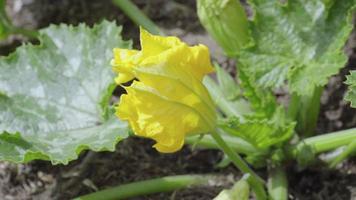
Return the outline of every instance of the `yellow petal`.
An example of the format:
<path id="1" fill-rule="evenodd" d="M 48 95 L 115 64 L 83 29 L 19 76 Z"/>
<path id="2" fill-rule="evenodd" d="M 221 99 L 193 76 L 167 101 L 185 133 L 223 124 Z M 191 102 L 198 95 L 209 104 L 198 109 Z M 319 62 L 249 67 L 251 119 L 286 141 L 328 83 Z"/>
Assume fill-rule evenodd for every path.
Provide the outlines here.
<path id="1" fill-rule="evenodd" d="M 211 130 L 211 125 L 205 121 L 203 117 L 193 108 L 180 103 L 174 102 L 161 96 L 155 92 L 155 90 L 146 86 L 139 82 L 135 82 L 130 87 L 126 88 L 128 94 L 122 96 L 119 104 L 117 108 L 117 113 L 118 117 L 124 120 L 128 120 L 135 133 L 140 136 L 152 138 L 158 143 L 154 146 L 158 151 L 166 153 L 176 151 L 180 149 L 184 143 L 185 134 L 193 134 L 205 132 Z"/>
<path id="2" fill-rule="evenodd" d="M 183 44 L 180 40 L 179 38 L 171 36 L 170 37 L 166 37 L 154 35 L 151 34 L 147 31 L 141 27 L 140 28 L 140 37 L 142 52 L 144 56 L 145 57 L 154 56 L 163 52 L 169 49 L 180 45 Z"/>
<path id="3" fill-rule="evenodd" d="M 134 80 L 134 76 L 130 73 L 120 73 L 115 79 L 116 84 L 121 85 L 119 84 L 125 83 L 132 80 L 133 78 Z"/>
<path id="4" fill-rule="evenodd" d="M 141 37 L 142 55 L 142 59 L 139 66 L 149 66 L 160 65 L 162 64 L 182 68 L 188 72 L 193 74 L 197 79 L 201 81 L 204 76 L 214 71 L 210 61 L 210 57 L 208 48 L 204 45 L 199 45 L 190 47 L 186 44 L 182 42 L 176 37 L 165 37 L 152 35 L 143 29 L 141 29 Z"/>
<path id="5" fill-rule="evenodd" d="M 119 84 L 127 82 L 133 79 L 134 77 L 132 70 L 140 61 L 140 52 L 136 50 L 132 50 L 115 48 L 114 51 L 114 59 L 110 62 L 113 67 L 113 71 L 120 74 L 118 76 L 115 80 L 118 85 Z"/>
<path id="6" fill-rule="evenodd" d="M 201 82 L 197 81 L 194 77 L 189 74 L 185 74 L 184 79 L 179 79 L 178 76 L 169 76 L 165 74 L 156 73 L 158 72 L 153 68 L 141 68 L 135 72 L 137 77 L 145 86 L 153 88 L 161 95 L 173 101 L 181 103 L 194 108 L 200 113 L 204 113 L 204 115 L 209 123 L 214 124 L 216 120 L 215 109 L 213 102 L 208 92 Z"/>

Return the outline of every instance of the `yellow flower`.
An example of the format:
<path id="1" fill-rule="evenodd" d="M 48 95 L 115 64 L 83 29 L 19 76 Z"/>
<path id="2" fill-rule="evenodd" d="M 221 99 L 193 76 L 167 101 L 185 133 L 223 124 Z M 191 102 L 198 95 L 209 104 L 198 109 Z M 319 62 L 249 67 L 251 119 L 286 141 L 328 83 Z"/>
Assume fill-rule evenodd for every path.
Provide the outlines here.
<path id="1" fill-rule="evenodd" d="M 116 108 L 116 115 L 123 120 L 128 120 L 135 134 L 140 136 L 151 138 L 156 141 L 155 147 L 158 151 L 166 153 L 174 152 L 182 148 L 184 143 L 184 139 L 187 134 L 198 134 L 210 132 L 215 128 L 216 120 L 215 108 L 207 90 L 202 83 L 203 76 L 214 71 L 211 65 L 208 48 L 204 45 L 190 46 L 182 42 L 177 37 L 165 37 L 152 35 L 143 29 L 140 29 L 141 51 L 114 48 L 114 58 L 112 61 L 113 70 L 119 74 L 115 80 L 117 84 L 122 84 L 135 78 L 139 81 L 133 81 L 130 87 L 125 87 L 127 93 L 121 96 L 119 105 Z"/>

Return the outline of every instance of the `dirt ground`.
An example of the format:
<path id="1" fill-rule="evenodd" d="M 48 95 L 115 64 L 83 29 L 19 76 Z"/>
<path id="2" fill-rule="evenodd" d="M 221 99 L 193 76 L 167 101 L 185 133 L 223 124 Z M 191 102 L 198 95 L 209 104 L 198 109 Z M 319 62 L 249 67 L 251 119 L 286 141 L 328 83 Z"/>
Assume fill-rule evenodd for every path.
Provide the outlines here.
<path id="1" fill-rule="evenodd" d="M 221 151 L 198 149 L 191 150 L 187 145 L 181 152 L 171 154 L 161 154 L 152 149 L 152 141 L 138 138 L 130 138 L 119 143 L 115 152 L 86 152 L 81 155 L 79 160 L 71 162 L 67 167 L 62 165 L 52 166 L 49 162 L 37 161 L 26 164 L 18 165 L 6 162 L 0 162 L 0 200 L 55 199 L 68 199 L 104 188 L 134 181 L 169 175 L 188 174 L 218 174 L 224 177 L 223 181 L 218 185 L 180 190 L 170 193 L 158 194 L 135 198 L 135 200 L 167 199 L 188 200 L 205 200 L 214 198 L 222 188 L 228 187 L 242 175 L 232 166 L 222 169 L 215 167 L 222 157 Z M 138 45 L 138 28 L 113 5 L 110 0 L 59 0 L 55 1 L 47 0 L 8 0 L 7 10 L 14 23 L 18 26 L 34 29 L 45 27 L 51 24 L 65 23 L 76 24 L 82 22 L 92 24 L 103 19 L 115 20 L 124 26 L 124 38 L 133 39 L 136 46 Z M 293 162 L 288 167 L 288 176 L 290 188 L 290 199 L 297 200 L 356 200 L 356 159 L 353 158 L 332 170 L 318 163 L 307 168 L 298 168 Z M 155 1 L 135 0 L 134 2 L 154 21 L 169 34 L 177 35 L 190 43 L 203 43 L 209 46 L 215 59 L 233 74 L 234 62 L 223 57 L 221 51 L 217 46 L 207 35 L 199 23 L 195 11 L 195 1 L 178 0 L 174 1 L 154 0 Z M 345 68 L 341 70 L 340 74 L 331 78 L 321 99 L 322 104 L 317 129 L 319 133 L 335 131 L 356 126 L 356 119 L 355 110 L 342 100 L 346 89 L 344 84 L 345 76 L 351 70 L 356 69 L 356 37 L 354 33 L 346 46 L 346 51 L 349 56 L 349 60 Z M 0 54 L 5 55 L 14 50 L 24 38 L 18 37 L 12 37 L 0 44 Z M 266 176 L 266 170 L 262 168 L 259 172 L 262 176 Z"/>

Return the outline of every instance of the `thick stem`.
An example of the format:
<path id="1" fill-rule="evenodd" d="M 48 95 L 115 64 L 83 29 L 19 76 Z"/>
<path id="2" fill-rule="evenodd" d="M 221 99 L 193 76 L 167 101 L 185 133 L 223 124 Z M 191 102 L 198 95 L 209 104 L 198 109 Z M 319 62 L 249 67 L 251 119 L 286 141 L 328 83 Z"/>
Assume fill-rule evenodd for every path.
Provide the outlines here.
<path id="1" fill-rule="evenodd" d="M 313 134 L 316 127 L 319 114 L 320 106 L 320 99 L 323 89 L 323 87 L 317 87 L 316 89 L 315 87 L 313 94 L 309 96 L 300 96 L 294 93 L 292 95 L 290 105 L 288 110 L 288 114 L 290 118 L 295 119 L 297 122 L 297 132 L 302 133 L 304 137 L 310 136 Z"/>
<path id="2" fill-rule="evenodd" d="M 288 198 L 288 183 L 286 174 L 283 168 L 281 167 L 276 167 L 269 170 L 268 188 L 269 198 L 271 200 L 287 200 Z"/>
<path id="3" fill-rule="evenodd" d="M 347 145 L 356 140 L 356 128 L 351 128 L 353 129 L 349 129 L 330 133 L 312 137 L 308 138 L 305 139 L 301 141 L 296 145 L 292 146 L 289 150 L 290 153 L 295 157 L 297 154 L 298 148 L 303 145 L 307 145 L 311 147 L 316 154 L 336 149 L 337 148 L 342 146 Z"/>
<path id="4" fill-rule="evenodd" d="M 144 13 L 134 4 L 129 0 L 112 0 L 114 4 L 118 6 L 133 22 L 149 31 L 150 33 L 158 35 L 164 35 L 160 30 Z"/>
<path id="5" fill-rule="evenodd" d="M 78 197 L 73 200 L 109 200 L 126 199 L 132 197 L 151 194 L 161 192 L 167 192 L 175 190 L 192 186 L 201 185 L 207 184 L 209 180 L 215 180 L 214 176 L 204 175 L 181 175 L 177 176 L 170 176 L 148 180 L 130 183 L 121 185 L 108 189 L 100 191 L 90 194 Z"/>
<path id="6" fill-rule="evenodd" d="M 231 148 L 238 153 L 248 155 L 250 154 L 260 152 L 256 148 L 249 143 L 239 138 L 230 136 L 225 134 L 226 135 L 220 135 L 223 139 L 228 145 Z M 195 145 L 211 149 L 220 149 L 219 145 L 216 142 L 210 135 L 204 135 L 204 137 L 200 138 L 200 136 L 194 136 L 186 137 L 186 139 L 185 140 L 187 144 Z"/>
<path id="7" fill-rule="evenodd" d="M 313 146 L 316 153 L 320 153 L 331 150 L 335 149 L 342 146 L 347 145 L 353 141 L 356 140 L 356 128 L 351 128 L 353 129 L 349 129 L 330 133 L 304 139 L 305 143 Z"/>
<path id="8" fill-rule="evenodd" d="M 249 167 L 237 153 L 231 148 L 227 145 L 220 135 L 221 134 L 223 134 L 222 130 L 218 129 L 216 130 L 218 131 L 210 133 L 216 142 L 220 147 L 223 151 L 229 158 L 239 170 L 243 172 L 243 173 L 250 174 L 250 177 L 249 182 L 251 185 L 255 193 L 258 200 L 264 200 L 267 198 L 264 187 L 264 180 L 261 178 L 252 170 Z"/>

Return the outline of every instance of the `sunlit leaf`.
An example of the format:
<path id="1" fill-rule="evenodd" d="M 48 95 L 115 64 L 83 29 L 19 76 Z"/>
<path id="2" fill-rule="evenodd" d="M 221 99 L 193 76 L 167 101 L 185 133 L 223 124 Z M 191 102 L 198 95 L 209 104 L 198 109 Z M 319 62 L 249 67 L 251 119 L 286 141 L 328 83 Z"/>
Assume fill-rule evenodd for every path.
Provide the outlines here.
<path id="1" fill-rule="evenodd" d="M 253 77 L 256 83 L 263 88 L 277 88 L 283 85 L 287 82 L 290 91 L 302 95 L 310 95 L 316 86 L 324 86 L 327 82 L 330 76 L 338 73 L 339 69 L 345 65 L 347 58 L 342 49 L 353 27 L 352 22 L 352 15 L 356 1 L 352 0 L 339 1 L 335 0 L 324 1 L 322 0 L 290 0 L 283 3 L 279 0 L 252 0 L 251 3 L 254 13 L 254 17 L 250 24 L 250 29 L 255 45 L 239 51 L 238 59 L 241 64 L 241 69 L 247 74 Z"/>
<path id="2" fill-rule="evenodd" d="M 114 75 L 111 70 L 110 63 L 113 47 L 129 48 L 131 44 L 121 39 L 121 28 L 112 23 L 104 21 L 100 24 L 90 28 L 82 24 L 77 27 L 63 25 L 50 27 L 40 31 L 40 45 L 34 45 L 28 44 L 21 47 L 8 57 L 0 58 L 0 134 L 0 160 L 8 160 L 16 162 L 26 162 L 36 159 L 50 160 L 53 164 L 62 163 L 67 163 L 71 160 L 76 159 L 81 151 L 85 149 L 91 149 L 96 151 L 105 150 L 114 150 L 117 142 L 127 136 L 128 129 L 126 124 L 110 116 L 109 107 L 109 98 L 114 88 L 113 81 Z"/>

